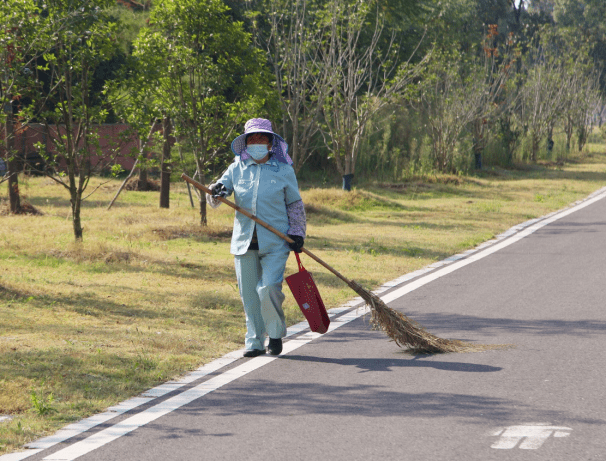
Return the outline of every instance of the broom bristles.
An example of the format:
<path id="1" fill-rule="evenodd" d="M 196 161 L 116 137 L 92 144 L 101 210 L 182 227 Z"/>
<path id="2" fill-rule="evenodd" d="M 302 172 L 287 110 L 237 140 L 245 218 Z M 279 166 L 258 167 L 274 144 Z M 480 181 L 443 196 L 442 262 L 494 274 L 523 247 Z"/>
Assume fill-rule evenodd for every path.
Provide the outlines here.
<path id="1" fill-rule="evenodd" d="M 417 322 L 390 308 L 376 295 L 368 291 L 354 281 L 350 281 L 349 286 L 360 295 L 371 309 L 371 318 L 370 322 L 373 328 L 383 330 L 398 346 L 411 348 L 414 352 L 425 353 L 466 352 L 477 352 L 510 347 L 506 345 L 486 345 L 470 343 L 458 340 L 442 339 L 429 332 Z"/>

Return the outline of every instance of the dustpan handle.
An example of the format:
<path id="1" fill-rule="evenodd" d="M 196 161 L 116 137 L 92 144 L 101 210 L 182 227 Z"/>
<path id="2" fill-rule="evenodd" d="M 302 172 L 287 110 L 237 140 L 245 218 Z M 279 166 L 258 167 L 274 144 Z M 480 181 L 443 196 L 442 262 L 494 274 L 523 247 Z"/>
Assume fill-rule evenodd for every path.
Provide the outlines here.
<path id="1" fill-rule="evenodd" d="M 299 269 L 299 272 L 305 271 L 305 269 L 302 264 L 298 253 L 296 251 L 295 254 Z"/>

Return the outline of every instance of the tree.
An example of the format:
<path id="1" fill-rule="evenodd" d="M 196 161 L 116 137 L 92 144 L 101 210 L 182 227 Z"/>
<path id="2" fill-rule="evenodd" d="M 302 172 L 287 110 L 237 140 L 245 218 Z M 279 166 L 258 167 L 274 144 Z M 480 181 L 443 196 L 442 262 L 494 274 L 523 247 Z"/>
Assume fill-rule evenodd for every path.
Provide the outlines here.
<path id="1" fill-rule="evenodd" d="M 537 46 L 526 58 L 526 75 L 524 84 L 520 91 L 520 103 L 516 114 L 520 124 L 530 136 L 531 146 L 530 158 L 533 162 L 537 160 L 537 156 L 541 142 L 552 133 L 555 124 L 563 107 L 565 99 L 565 87 L 562 83 L 562 77 L 565 73 L 563 63 L 554 56 L 547 54 L 542 46 Z"/>
<path id="2" fill-rule="evenodd" d="M 484 147 L 485 131 L 504 107 L 497 104 L 505 90 L 507 81 L 510 77 L 511 59 L 506 58 L 499 62 L 493 50 L 488 50 L 480 60 L 466 57 L 456 50 L 449 51 L 436 51 L 418 85 L 416 97 L 413 101 L 427 116 L 427 132 L 432 144 L 432 155 L 435 169 L 442 172 L 456 172 L 459 167 L 457 163 L 457 144 L 466 129 L 470 128 L 474 139 L 473 144 L 474 154 L 480 155 Z"/>
<path id="3" fill-rule="evenodd" d="M 1 136 L 4 140 L 4 156 L 7 168 L 5 179 L 8 183 L 9 208 L 11 213 L 17 213 L 21 211 L 16 154 L 14 150 L 15 126 L 15 117 L 18 113 L 18 102 L 21 96 L 34 84 L 32 68 L 40 54 L 49 46 L 44 40 L 48 35 L 49 22 L 40 16 L 40 10 L 35 0 L 16 0 L 11 2 L 1 2 L 0 7 L 0 62 L 0 124 L 3 128 Z M 22 123 L 28 121 L 21 119 Z"/>
<path id="4" fill-rule="evenodd" d="M 319 122 L 323 105 L 328 93 L 328 76 L 321 66 L 321 49 L 325 28 L 320 21 L 319 12 L 322 7 L 322 2 L 311 0 L 270 0 L 261 5 L 263 12 L 250 12 L 257 42 L 267 51 L 267 58 L 273 72 L 281 110 L 280 131 L 289 144 L 289 154 L 293 161 L 293 166 L 297 173 L 314 152 L 313 145 L 314 138 L 319 132 Z M 269 17 L 267 31 L 264 30 L 263 17 Z"/>
<path id="5" fill-rule="evenodd" d="M 509 4 L 511 7 L 513 11 L 517 25 L 519 26 L 521 23 L 522 12 L 524 11 L 526 4 L 525 0 L 508 0 Z"/>
<path id="6" fill-rule="evenodd" d="M 419 73 L 425 61 L 412 66 L 409 61 L 403 62 L 395 46 L 396 36 L 392 33 L 386 47 L 382 50 L 379 46 L 383 32 L 384 22 L 376 2 L 352 2 L 345 0 L 332 0 L 327 6 L 324 16 L 328 26 L 322 53 L 322 71 L 328 76 L 329 92 L 324 104 L 322 130 L 326 145 L 329 150 L 339 172 L 343 177 L 343 188 L 350 191 L 350 182 L 355 172 L 356 161 L 365 131 L 372 116 L 388 104 L 409 85 Z M 363 43 L 361 37 L 371 23 L 371 39 Z"/>
<path id="7" fill-rule="evenodd" d="M 589 46 L 589 54 L 598 68 L 602 70 L 606 69 L 606 2 L 599 0 L 553 0 L 553 15 L 556 25 L 559 30 L 566 31 L 578 42 L 584 42 L 585 46 Z M 600 79 L 600 86 L 602 93 L 606 93 L 606 73 L 602 72 Z"/>
<path id="8" fill-rule="evenodd" d="M 577 60 L 569 62 L 565 69 L 565 73 L 562 77 L 562 85 L 564 92 L 562 104 L 561 118 L 563 119 L 564 131 L 566 135 L 566 152 L 570 151 L 573 137 L 576 130 L 577 136 L 577 145 L 580 152 L 582 150 L 586 141 L 591 123 L 591 118 L 597 111 L 597 104 L 599 104 L 601 97 L 599 91 L 599 75 L 593 67 L 582 66 Z"/>
<path id="9" fill-rule="evenodd" d="M 145 56 L 130 56 L 116 79 L 106 84 L 105 91 L 109 103 L 120 120 L 126 122 L 137 137 L 138 141 L 137 157 L 131 171 L 118 190 L 108 207 L 110 209 L 123 189 L 134 174 L 138 166 L 140 174 L 139 179 L 140 184 L 147 182 L 147 171 L 150 164 L 149 150 L 154 141 L 158 142 L 157 136 L 154 140 L 154 131 L 166 108 L 162 104 L 159 89 L 156 83 L 164 70 L 161 60 L 157 53 L 150 53 Z M 165 194 L 170 194 L 167 186 Z"/>
<path id="10" fill-rule="evenodd" d="M 472 147 L 475 159 L 475 169 L 482 169 L 482 155 L 486 145 L 489 131 L 497 123 L 500 129 L 508 128 L 511 135 L 510 127 L 505 126 L 508 122 L 506 114 L 514 103 L 517 97 L 517 92 L 511 83 L 515 74 L 515 67 L 517 51 L 514 46 L 513 33 L 510 33 L 507 42 L 499 48 L 497 40 L 499 33 L 497 24 L 489 24 L 487 33 L 482 43 L 481 50 L 481 57 L 469 68 L 475 71 L 474 79 L 477 86 L 469 88 L 468 103 L 476 108 L 476 117 L 470 122 L 470 130 L 472 134 Z M 506 146 L 510 152 L 512 147 Z"/>
<path id="11" fill-rule="evenodd" d="M 48 175 L 69 192 L 71 206 L 73 230 L 76 241 L 81 241 L 83 237 L 81 218 L 81 207 L 91 176 L 109 165 L 116 151 L 101 151 L 97 126 L 105 120 L 108 111 L 98 103 L 98 99 L 92 93 L 92 81 L 96 67 L 111 58 L 117 50 L 113 39 L 117 24 L 110 22 L 103 10 L 111 4 L 111 0 L 90 0 L 82 4 L 76 4 L 69 0 L 48 0 L 45 4 L 45 15 L 52 26 L 45 38 L 53 47 L 43 55 L 46 64 L 36 69 L 47 74 L 48 83 L 44 90 L 44 99 L 38 103 L 34 102 L 22 111 L 30 115 L 39 108 L 47 130 L 53 140 L 56 151 L 45 153 L 47 161 L 61 170 L 63 161 L 67 172 L 63 175 Z"/>
<path id="12" fill-rule="evenodd" d="M 135 44 L 134 54 L 144 62 L 159 63 L 166 71 L 160 74 L 153 73 L 151 78 L 158 91 L 160 104 L 171 118 L 175 136 L 182 147 L 193 154 L 202 183 L 213 162 L 223 161 L 229 152 L 226 148 L 238 126 L 253 115 L 257 116 L 264 109 L 270 91 L 269 76 L 265 70 L 261 51 L 252 47 L 250 35 L 244 31 L 242 24 L 231 19 L 223 2 L 219 0 L 161 0 L 155 2 L 150 18 L 150 27 L 142 30 Z M 207 225 L 205 194 L 198 194 L 200 206 L 201 224 Z"/>

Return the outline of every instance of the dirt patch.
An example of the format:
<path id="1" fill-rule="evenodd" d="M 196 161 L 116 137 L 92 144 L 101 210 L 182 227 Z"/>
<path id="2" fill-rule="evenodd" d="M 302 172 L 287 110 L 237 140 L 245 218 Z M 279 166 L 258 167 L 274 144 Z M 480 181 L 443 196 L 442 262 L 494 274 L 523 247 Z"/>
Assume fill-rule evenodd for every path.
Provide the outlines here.
<path id="1" fill-rule="evenodd" d="M 128 252 L 108 252 L 103 259 L 105 263 L 118 263 L 129 262 L 133 259 L 133 255 Z"/>
<path id="2" fill-rule="evenodd" d="M 72 246 L 74 247 L 64 250 L 51 250 L 48 254 L 58 259 L 64 259 L 79 263 L 88 262 L 103 262 L 107 264 L 118 263 L 128 263 L 134 261 L 136 258 L 136 254 L 130 252 L 116 251 L 100 246 L 86 247 L 80 247 L 77 245 Z"/>
<path id="3" fill-rule="evenodd" d="M 547 168 L 561 168 L 564 166 L 565 162 L 563 160 L 560 160 L 556 161 L 539 161 L 536 163 Z"/>
<path id="4" fill-rule="evenodd" d="M 24 293 L 20 291 L 9 288 L 0 284 L 0 299 L 7 301 L 23 298 L 28 296 Z"/>
<path id="5" fill-rule="evenodd" d="M 15 213 L 10 213 L 10 206 L 8 200 L 2 200 L 0 203 L 0 216 L 17 215 L 24 215 L 39 216 L 43 216 L 43 213 L 28 202 L 21 199 L 21 207 L 19 211 Z"/>
<path id="6" fill-rule="evenodd" d="M 147 182 L 143 182 L 136 178 L 132 178 L 125 186 L 125 190 L 130 191 L 160 191 L 160 182 L 158 181 L 148 179 Z"/>
<path id="7" fill-rule="evenodd" d="M 153 229 L 152 234 L 161 240 L 172 240 L 182 238 L 207 239 L 220 239 L 231 238 L 232 234 L 232 228 L 207 226 L 208 227 L 198 226 L 170 226 L 165 228 Z"/>
<path id="8" fill-rule="evenodd" d="M 474 181 L 468 177 L 462 177 L 454 175 L 445 175 L 431 176 L 418 176 L 412 177 L 402 182 L 394 183 L 379 183 L 378 186 L 383 188 L 400 191 L 405 191 L 409 189 L 415 189 L 430 188 L 434 185 L 453 185 L 457 186 Z"/>

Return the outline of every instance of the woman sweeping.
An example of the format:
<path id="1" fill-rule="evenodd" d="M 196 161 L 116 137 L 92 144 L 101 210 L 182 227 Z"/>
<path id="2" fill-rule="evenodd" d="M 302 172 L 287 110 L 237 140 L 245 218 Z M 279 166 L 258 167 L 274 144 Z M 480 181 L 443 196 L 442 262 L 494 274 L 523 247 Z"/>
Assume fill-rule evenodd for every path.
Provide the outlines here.
<path id="1" fill-rule="evenodd" d="M 246 316 L 245 357 L 254 357 L 265 353 L 265 335 L 269 336 L 268 353 L 278 356 L 282 350 L 282 339 L 286 334 L 286 325 L 282 305 L 284 298 L 282 286 L 286 263 L 290 250 L 300 252 L 303 247 L 306 229 L 306 217 L 291 159 L 288 155 L 288 145 L 281 137 L 273 132 L 270 120 L 255 118 L 245 123 L 245 133 L 234 140 L 231 146 L 236 158 L 219 180 L 210 186 L 212 196 L 207 195 L 207 201 L 214 209 L 222 203 L 214 197 L 226 197 L 234 193 L 236 204 L 289 236 L 295 242 L 289 244 L 265 228 L 256 225 L 253 220 L 236 211 L 230 252 L 235 256 L 235 267 L 239 290 Z"/>

